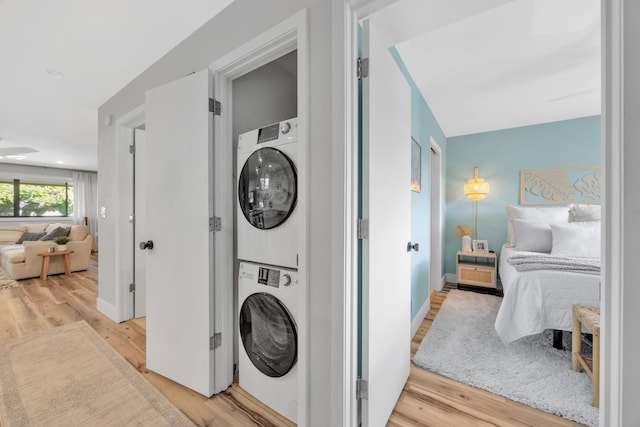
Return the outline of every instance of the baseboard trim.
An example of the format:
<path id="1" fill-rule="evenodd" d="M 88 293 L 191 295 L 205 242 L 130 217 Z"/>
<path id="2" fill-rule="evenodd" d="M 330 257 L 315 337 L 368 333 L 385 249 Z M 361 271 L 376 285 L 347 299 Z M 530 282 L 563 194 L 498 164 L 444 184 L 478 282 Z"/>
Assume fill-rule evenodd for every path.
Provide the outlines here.
<path id="1" fill-rule="evenodd" d="M 120 323 L 117 307 L 112 305 L 108 303 L 104 300 L 98 297 L 97 300 L 97 310 L 108 317 L 115 322 Z"/>
<path id="2" fill-rule="evenodd" d="M 429 311 L 430 307 L 430 297 L 428 297 L 414 318 L 411 324 L 411 337 L 413 338 L 417 332 L 424 319 Z"/>
<path id="3" fill-rule="evenodd" d="M 457 276 L 456 274 L 448 273 L 445 276 L 445 282 L 448 283 L 457 283 Z"/>

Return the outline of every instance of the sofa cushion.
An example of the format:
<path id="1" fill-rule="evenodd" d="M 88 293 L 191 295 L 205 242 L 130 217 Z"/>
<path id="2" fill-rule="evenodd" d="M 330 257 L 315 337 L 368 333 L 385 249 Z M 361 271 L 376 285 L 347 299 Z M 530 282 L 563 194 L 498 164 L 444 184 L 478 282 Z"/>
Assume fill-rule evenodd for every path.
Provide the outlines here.
<path id="1" fill-rule="evenodd" d="M 19 243 L 18 244 L 25 242 L 23 241 L 36 241 L 43 237 L 47 233 L 43 232 L 34 232 L 36 233 L 28 232 L 24 233 L 20 239 L 15 243 Z"/>
<path id="2" fill-rule="evenodd" d="M 5 259 L 10 263 L 15 264 L 23 262 L 25 262 L 25 254 L 24 249 L 15 249 L 11 251 L 8 251 L 5 255 Z"/>
<path id="3" fill-rule="evenodd" d="M 57 227 L 40 238 L 39 241 L 47 241 L 55 239 L 57 237 L 64 236 L 68 236 L 70 231 L 70 228 L 61 227 Z"/>
<path id="4" fill-rule="evenodd" d="M 0 227 L 0 244 L 13 244 L 17 242 L 26 230 L 26 227 L 18 225 L 8 225 Z"/>
<path id="5" fill-rule="evenodd" d="M 85 225 L 73 225 L 70 229 L 69 235 L 68 235 L 72 242 L 73 241 L 80 241 L 84 240 L 89 233 L 88 227 Z"/>
<path id="6" fill-rule="evenodd" d="M 30 233 L 34 233 L 45 232 L 46 229 L 49 224 L 47 223 L 21 223 L 20 225 L 26 228 L 25 232 Z"/>

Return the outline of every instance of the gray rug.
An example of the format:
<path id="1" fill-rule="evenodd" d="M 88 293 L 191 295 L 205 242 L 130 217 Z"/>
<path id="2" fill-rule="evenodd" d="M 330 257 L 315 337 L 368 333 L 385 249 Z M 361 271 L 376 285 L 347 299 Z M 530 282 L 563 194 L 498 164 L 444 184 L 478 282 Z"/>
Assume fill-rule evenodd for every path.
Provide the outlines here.
<path id="1" fill-rule="evenodd" d="M 551 344 L 551 332 L 526 337 L 507 345 L 503 344 L 494 329 L 494 322 L 502 299 L 494 296 L 457 290 L 451 290 L 421 344 L 414 358 L 416 365 L 450 378 L 500 395 L 510 399 L 533 407 L 590 426 L 598 426 L 599 409 L 592 406 L 592 383 L 586 373 L 571 371 L 571 350 L 555 350 Z"/>
<path id="2" fill-rule="evenodd" d="M 18 286 L 18 282 L 13 279 L 6 271 L 1 265 L 0 267 L 0 289 L 10 288 Z"/>

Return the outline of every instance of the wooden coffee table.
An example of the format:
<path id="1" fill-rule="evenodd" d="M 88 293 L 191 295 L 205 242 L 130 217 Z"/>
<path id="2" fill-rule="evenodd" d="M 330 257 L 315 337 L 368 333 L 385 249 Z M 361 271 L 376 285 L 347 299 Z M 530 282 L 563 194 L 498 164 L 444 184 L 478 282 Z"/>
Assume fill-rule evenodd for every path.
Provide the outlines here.
<path id="1" fill-rule="evenodd" d="M 51 257 L 56 256 L 64 256 L 65 275 L 70 276 L 71 272 L 70 263 L 70 259 L 69 255 L 75 252 L 72 250 L 64 250 L 66 251 L 44 252 L 36 254 L 43 257 L 43 260 L 41 272 L 41 280 L 47 280 L 48 271 Z"/>

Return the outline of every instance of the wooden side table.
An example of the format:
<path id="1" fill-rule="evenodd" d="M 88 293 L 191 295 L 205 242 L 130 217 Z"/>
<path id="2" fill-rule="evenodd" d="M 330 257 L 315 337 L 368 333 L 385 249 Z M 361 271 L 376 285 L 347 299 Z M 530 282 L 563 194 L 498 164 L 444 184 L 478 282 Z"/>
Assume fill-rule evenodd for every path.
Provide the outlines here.
<path id="1" fill-rule="evenodd" d="M 50 261 L 51 257 L 56 256 L 64 256 L 65 275 L 70 276 L 71 272 L 70 263 L 70 259 L 69 255 L 75 252 L 72 250 L 64 250 L 66 251 L 44 252 L 36 254 L 43 257 L 43 260 L 41 272 L 41 280 L 46 281 L 48 273 Z"/>
<path id="2" fill-rule="evenodd" d="M 456 271 L 458 288 L 462 288 L 461 285 L 479 289 L 492 289 L 495 293 L 497 286 L 496 282 L 498 260 L 497 255 L 493 252 L 470 252 L 458 251 L 456 255 Z"/>
<path id="3" fill-rule="evenodd" d="M 574 304 L 572 309 L 573 313 L 572 340 L 572 369 L 579 372 L 581 366 L 592 380 L 593 392 L 593 397 L 592 406 L 599 407 L 599 373 L 600 369 L 599 365 L 600 361 L 600 309 L 596 307 L 590 307 Z M 592 358 L 582 355 L 581 350 L 581 332 L 582 326 L 591 331 L 593 338 L 593 347 Z"/>

